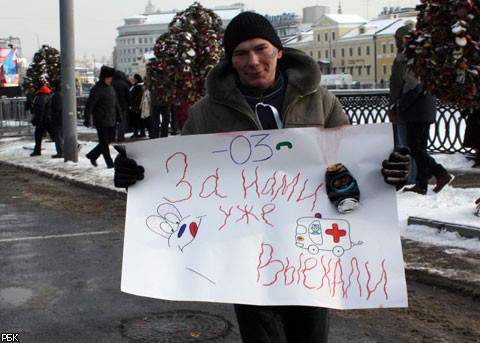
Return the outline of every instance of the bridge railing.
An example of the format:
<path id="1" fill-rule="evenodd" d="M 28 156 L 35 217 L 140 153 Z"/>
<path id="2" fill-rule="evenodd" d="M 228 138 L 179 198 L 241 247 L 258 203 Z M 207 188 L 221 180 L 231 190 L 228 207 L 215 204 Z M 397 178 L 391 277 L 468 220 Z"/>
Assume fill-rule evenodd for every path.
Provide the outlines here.
<path id="1" fill-rule="evenodd" d="M 369 124 L 374 123 L 389 122 L 387 114 L 389 106 L 389 93 L 388 89 L 380 90 L 362 90 L 357 91 L 349 90 L 335 90 L 333 91 L 339 99 L 344 109 L 351 120 L 352 124 Z M 437 100 L 437 118 L 435 124 L 431 126 L 428 147 L 429 151 L 443 153 L 454 153 L 458 152 L 463 153 L 471 152 L 472 149 L 462 147 L 465 128 L 465 120 L 460 116 L 460 112 L 458 108 L 446 105 Z"/>

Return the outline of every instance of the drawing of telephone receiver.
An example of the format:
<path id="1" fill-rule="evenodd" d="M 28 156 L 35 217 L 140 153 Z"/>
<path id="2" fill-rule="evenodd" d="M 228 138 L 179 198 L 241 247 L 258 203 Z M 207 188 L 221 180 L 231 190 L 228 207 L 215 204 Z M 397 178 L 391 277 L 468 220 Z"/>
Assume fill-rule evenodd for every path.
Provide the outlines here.
<path id="1" fill-rule="evenodd" d="M 325 180 L 327 188 L 327 195 L 330 201 L 337 209 L 341 213 L 349 213 L 356 209 L 358 206 L 360 198 L 360 191 L 356 180 L 347 168 L 341 163 L 337 163 L 327 167 L 325 175 Z"/>

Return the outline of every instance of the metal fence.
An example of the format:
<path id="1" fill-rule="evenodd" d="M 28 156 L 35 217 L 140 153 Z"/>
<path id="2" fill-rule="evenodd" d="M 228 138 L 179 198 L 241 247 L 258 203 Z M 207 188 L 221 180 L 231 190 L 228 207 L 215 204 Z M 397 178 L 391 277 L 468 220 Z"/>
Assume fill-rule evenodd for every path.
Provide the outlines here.
<path id="1" fill-rule="evenodd" d="M 30 134 L 34 131 L 30 121 L 30 114 L 26 110 L 26 98 L 4 98 L 0 100 L 0 137 L 7 136 L 11 136 L 23 134 Z"/>
<path id="2" fill-rule="evenodd" d="M 359 90 L 332 90 L 342 103 L 343 107 L 353 124 L 370 124 L 375 123 L 388 122 L 387 110 L 389 106 L 388 89 L 380 90 L 371 90 L 361 89 Z M 435 125 L 431 126 L 429 145 L 429 151 L 433 152 L 448 153 L 462 152 L 461 153 L 471 152 L 471 149 L 465 149 L 462 145 L 465 128 L 465 120 L 461 117 L 458 109 L 438 102 L 437 105 L 437 119 Z M 33 134 L 34 130 L 30 122 L 30 113 L 25 109 L 26 98 L 8 98 L 4 99 L 0 99 L 0 137 L 27 134 Z M 78 118 L 80 121 L 83 111 L 87 96 L 77 97 L 77 108 Z"/>
<path id="3" fill-rule="evenodd" d="M 31 124 L 31 113 L 26 108 L 26 97 L 19 97 L 17 98 L 0 98 L 0 137 L 34 134 L 34 128 Z M 83 115 L 83 112 L 87 97 L 85 96 L 77 97 L 77 119 L 80 120 Z"/>
<path id="4" fill-rule="evenodd" d="M 369 92 L 368 90 L 352 91 L 335 90 L 333 91 L 339 99 L 344 109 L 350 118 L 353 124 L 369 124 L 374 123 L 389 122 L 387 114 L 389 106 L 389 92 L 386 88 L 385 90 L 373 90 Z M 460 112 L 458 108 L 446 105 L 437 100 L 437 118 L 435 124 L 431 125 L 428 149 L 431 152 L 446 153 L 470 153 L 472 149 L 462 147 L 465 128 L 465 120 L 460 116 Z"/>

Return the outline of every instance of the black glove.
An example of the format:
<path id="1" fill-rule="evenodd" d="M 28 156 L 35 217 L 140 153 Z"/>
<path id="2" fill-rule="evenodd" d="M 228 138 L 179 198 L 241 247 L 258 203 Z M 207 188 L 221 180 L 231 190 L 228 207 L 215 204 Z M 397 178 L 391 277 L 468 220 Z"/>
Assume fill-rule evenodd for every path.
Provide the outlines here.
<path id="1" fill-rule="evenodd" d="M 398 189 L 404 186 L 408 179 L 409 179 L 411 167 L 411 162 L 410 149 L 405 146 L 396 146 L 393 151 L 390 155 L 388 160 L 384 160 L 382 164 L 382 168 L 381 172 L 383 176 L 386 183 L 396 186 Z"/>
<path id="2" fill-rule="evenodd" d="M 145 169 L 141 166 L 137 165 L 136 161 L 127 157 L 125 147 L 121 145 L 115 145 L 114 147 L 119 153 L 116 157 L 114 161 L 114 186 L 120 188 L 127 188 L 133 185 L 138 181 L 144 179 L 144 175 Z"/>

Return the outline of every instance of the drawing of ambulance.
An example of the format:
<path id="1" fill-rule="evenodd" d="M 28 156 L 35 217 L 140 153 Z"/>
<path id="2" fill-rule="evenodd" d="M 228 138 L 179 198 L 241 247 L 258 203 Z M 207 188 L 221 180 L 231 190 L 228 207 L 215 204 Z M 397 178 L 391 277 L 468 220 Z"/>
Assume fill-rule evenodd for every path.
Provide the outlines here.
<path id="1" fill-rule="evenodd" d="M 295 238 L 296 246 L 303 249 L 307 249 L 309 253 L 313 255 L 317 254 L 320 250 L 325 251 L 331 251 L 335 256 L 339 257 L 343 255 L 345 251 L 349 250 L 356 245 L 361 245 L 363 242 L 352 243 L 350 236 L 350 226 L 348 221 L 341 219 L 331 219 L 321 218 L 321 214 L 316 214 L 315 217 L 303 217 L 298 219 L 297 222 Z"/>

